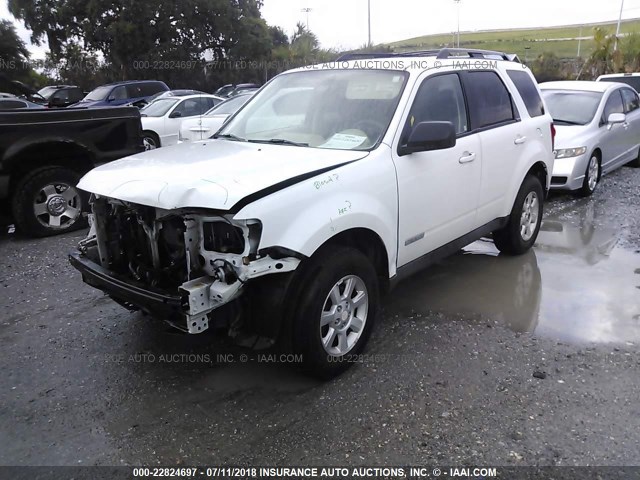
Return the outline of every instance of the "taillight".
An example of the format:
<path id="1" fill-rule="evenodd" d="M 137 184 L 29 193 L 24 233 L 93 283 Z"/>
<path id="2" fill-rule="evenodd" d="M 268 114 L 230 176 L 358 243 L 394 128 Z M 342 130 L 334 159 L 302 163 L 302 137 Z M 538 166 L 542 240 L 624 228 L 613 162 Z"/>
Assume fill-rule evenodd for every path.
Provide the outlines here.
<path id="1" fill-rule="evenodd" d="M 555 127 L 553 123 L 551 123 L 550 126 L 551 130 L 552 146 L 552 151 L 555 151 L 555 143 L 556 131 Z"/>

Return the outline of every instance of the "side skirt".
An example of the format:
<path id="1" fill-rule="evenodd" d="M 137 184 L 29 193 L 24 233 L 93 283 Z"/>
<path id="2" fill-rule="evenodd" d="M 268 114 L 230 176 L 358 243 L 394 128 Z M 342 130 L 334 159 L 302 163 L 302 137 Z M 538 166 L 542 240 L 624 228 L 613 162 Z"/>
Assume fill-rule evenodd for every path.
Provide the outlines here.
<path id="1" fill-rule="evenodd" d="M 494 231 L 504 227 L 508 221 L 508 217 L 503 217 L 494 220 L 453 241 L 442 246 L 398 268 L 395 276 L 390 279 L 390 290 L 396 287 L 398 283 L 405 279 L 443 259 L 453 254 L 473 242 L 489 234 Z"/>

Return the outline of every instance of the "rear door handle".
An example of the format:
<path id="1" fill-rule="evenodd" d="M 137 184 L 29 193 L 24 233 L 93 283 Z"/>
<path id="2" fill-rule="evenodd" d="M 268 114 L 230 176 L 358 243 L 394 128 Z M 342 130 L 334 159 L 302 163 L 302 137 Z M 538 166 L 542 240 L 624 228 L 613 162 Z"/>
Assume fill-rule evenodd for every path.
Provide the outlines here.
<path id="1" fill-rule="evenodd" d="M 526 136 L 519 136 L 514 140 L 514 144 L 519 145 L 523 144 L 526 142 L 527 138 Z"/>
<path id="2" fill-rule="evenodd" d="M 459 163 L 461 164 L 473 162 L 476 158 L 476 154 L 472 152 L 464 152 L 463 156 L 459 158 Z"/>

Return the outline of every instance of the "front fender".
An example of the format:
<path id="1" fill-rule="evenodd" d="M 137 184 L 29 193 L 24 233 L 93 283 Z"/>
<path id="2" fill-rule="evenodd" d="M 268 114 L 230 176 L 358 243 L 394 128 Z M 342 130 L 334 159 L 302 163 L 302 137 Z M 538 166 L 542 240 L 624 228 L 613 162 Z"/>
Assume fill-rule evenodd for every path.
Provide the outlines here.
<path id="1" fill-rule="evenodd" d="M 241 220 L 257 219 L 262 222 L 262 234 L 259 249 L 279 246 L 310 256 L 324 244 L 339 233 L 356 228 L 368 229 L 380 237 L 387 251 L 390 276 L 395 275 L 397 252 L 397 218 L 398 212 L 396 175 L 386 146 L 382 146 L 367 157 L 301 182 L 260 199 L 244 207 L 234 218 Z"/>
<path id="2" fill-rule="evenodd" d="M 73 138 L 55 135 L 42 137 L 41 135 L 35 133 L 22 138 L 12 145 L 5 151 L 3 156 L 0 160 L 0 164 L 3 170 L 10 170 L 17 163 L 24 162 L 20 155 L 27 150 L 36 150 L 40 148 L 44 149 L 48 155 L 51 155 L 51 145 L 67 145 L 85 152 L 89 155 L 92 155 L 92 149 L 77 138 Z"/>

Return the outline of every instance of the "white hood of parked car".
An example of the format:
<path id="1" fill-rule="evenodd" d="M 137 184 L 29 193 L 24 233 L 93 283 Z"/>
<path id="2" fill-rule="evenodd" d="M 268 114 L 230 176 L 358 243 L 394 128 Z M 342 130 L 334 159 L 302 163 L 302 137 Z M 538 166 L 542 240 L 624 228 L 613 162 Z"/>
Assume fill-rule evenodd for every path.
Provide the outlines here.
<path id="1" fill-rule="evenodd" d="M 574 148 L 588 146 L 594 141 L 597 134 L 589 125 L 584 126 L 576 125 L 569 126 L 565 125 L 555 125 L 556 130 L 555 145 L 555 149 Z"/>
<path id="2" fill-rule="evenodd" d="M 189 207 L 227 210 L 247 196 L 299 176 L 308 175 L 366 157 L 369 152 L 299 147 L 295 146 L 260 144 L 222 140 L 207 140 L 153 150 L 112 162 L 94 169 L 84 176 L 78 185 L 80 189 L 99 195 L 169 210 Z"/>

